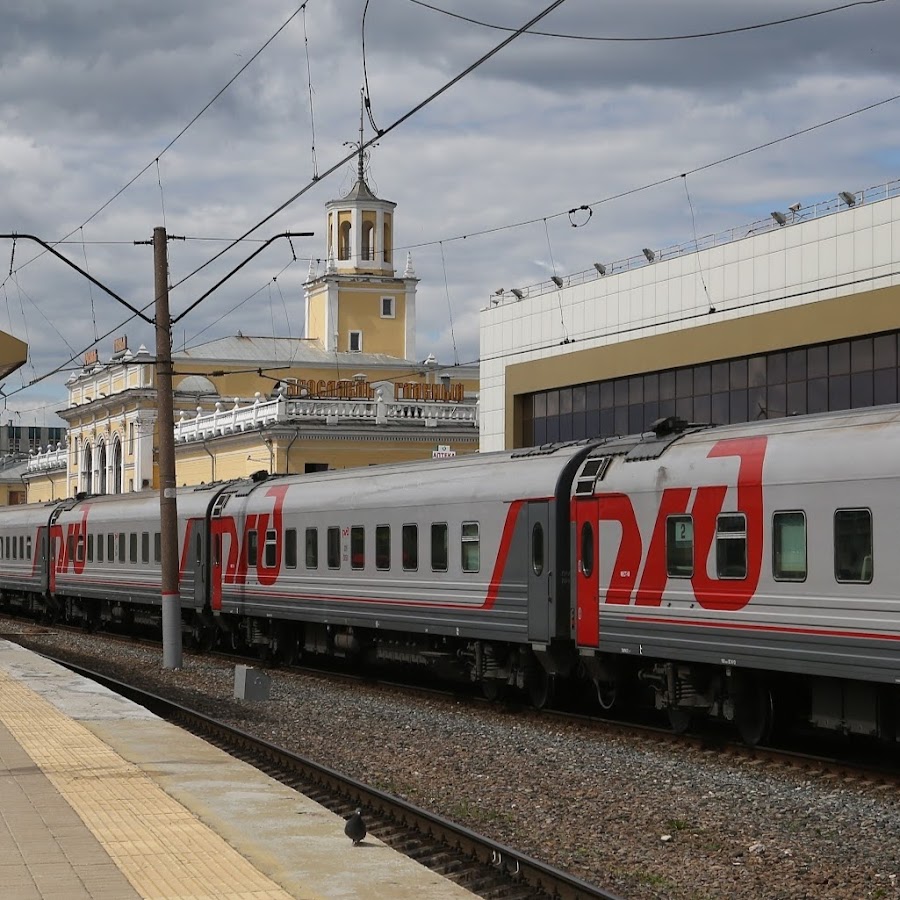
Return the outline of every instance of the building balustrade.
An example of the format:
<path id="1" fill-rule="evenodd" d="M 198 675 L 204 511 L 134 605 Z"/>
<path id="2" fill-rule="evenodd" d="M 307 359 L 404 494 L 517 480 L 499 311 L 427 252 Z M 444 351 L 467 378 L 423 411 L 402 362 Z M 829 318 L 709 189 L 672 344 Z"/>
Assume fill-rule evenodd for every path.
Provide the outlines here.
<path id="1" fill-rule="evenodd" d="M 282 395 L 266 400 L 258 392 L 254 401 L 242 405 L 237 397 L 231 409 L 216 401 L 214 412 L 204 412 L 201 406 L 192 418 L 183 410 L 175 426 L 175 441 L 186 442 L 249 431 L 276 424 L 307 422 L 377 424 L 399 423 L 427 427 L 454 425 L 478 427 L 478 401 L 449 402 L 402 400 L 385 400 L 379 388 L 372 399 L 331 399 L 287 398 Z M 26 473 L 35 473 L 68 468 L 68 447 L 60 443 L 55 446 L 34 450 L 28 460 Z"/>
<path id="2" fill-rule="evenodd" d="M 385 400 L 381 390 L 376 390 L 374 399 L 288 399 L 282 396 L 266 400 L 258 392 L 254 402 L 242 406 L 236 397 L 232 408 L 226 409 L 221 401 L 216 402 L 214 412 L 204 413 L 202 407 L 197 407 L 197 416 L 188 418 L 184 410 L 175 426 L 175 440 L 184 442 L 249 431 L 271 425 L 292 422 L 315 421 L 330 424 L 345 422 L 384 424 L 391 422 L 415 423 L 425 427 L 436 427 L 441 424 L 454 424 L 478 427 L 478 401 L 457 403 L 403 400 L 399 401 Z"/>
<path id="3" fill-rule="evenodd" d="M 59 469 L 67 467 L 68 446 L 59 443 L 54 447 L 49 447 L 33 451 L 28 461 L 26 469 L 27 473 Z"/>

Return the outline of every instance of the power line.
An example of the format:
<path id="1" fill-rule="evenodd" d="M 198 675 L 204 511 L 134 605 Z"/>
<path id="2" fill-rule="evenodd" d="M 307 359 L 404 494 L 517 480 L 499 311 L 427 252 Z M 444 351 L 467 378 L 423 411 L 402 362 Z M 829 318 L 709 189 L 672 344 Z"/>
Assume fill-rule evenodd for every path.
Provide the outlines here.
<path id="1" fill-rule="evenodd" d="M 373 137 L 335 163 L 317 179 L 310 182 L 247 231 L 239 238 L 174 284 L 173 289 L 177 287 L 201 271 L 292 204 L 314 186 L 340 168 L 364 150 L 405 122 L 495 55 L 524 32 L 562 4 L 566 0 L 555 0 L 550 5 L 450 80 Z"/>
<path id="2" fill-rule="evenodd" d="M 677 324 L 697 319 L 708 319 L 709 311 L 704 303 L 699 307 L 695 306 L 685 314 L 662 319 L 655 317 L 648 321 L 644 321 L 607 331 L 598 330 L 578 338 L 579 343 L 593 339 L 617 337 L 645 329 Z M 833 291 L 900 275 L 900 269 L 890 272 L 868 276 L 840 283 L 817 287 L 773 297 L 728 306 L 727 312 L 751 309 L 760 306 L 799 298 L 827 291 Z M 560 343 L 556 340 L 534 345 L 479 358 L 475 363 L 503 360 L 556 347 Z M 600 344 L 581 349 L 596 349 Z"/>
<path id="3" fill-rule="evenodd" d="M 112 203 L 155 164 L 158 166 L 159 159 L 187 132 L 244 72 L 298 14 L 305 9 L 310 0 L 305 0 L 304 4 L 297 8 L 232 77 L 170 141 L 165 147 L 134 176 L 97 209 L 79 226 L 73 229 L 55 244 L 62 243 L 91 221 Z M 45 254 L 47 250 L 43 250 L 22 264 L 16 271 L 26 267 Z"/>
<path id="4" fill-rule="evenodd" d="M 568 215 L 578 209 L 589 209 L 657 187 L 667 184 L 685 176 L 697 173 L 771 147 L 885 105 L 900 99 L 900 93 L 892 96 L 788 134 L 720 158 L 685 171 L 634 187 L 575 208 L 529 219 L 497 226 L 454 236 L 410 244 L 395 248 L 397 250 L 411 250 L 498 233 L 504 231 L 536 224 Z"/>
<path id="5" fill-rule="evenodd" d="M 879 4 L 886 0 L 854 0 L 856 1 L 827 9 L 757 24 L 705 32 L 678 35 L 629 37 L 595 36 L 539 31 L 528 31 L 532 35 L 562 39 L 592 42 L 616 42 L 620 43 L 665 42 L 688 40 L 721 36 L 767 28 L 822 16 L 857 6 Z M 414 4 L 447 16 L 489 29 L 503 31 L 512 31 L 512 28 L 489 23 L 446 10 L 420 0 L 409 0 Z"/>

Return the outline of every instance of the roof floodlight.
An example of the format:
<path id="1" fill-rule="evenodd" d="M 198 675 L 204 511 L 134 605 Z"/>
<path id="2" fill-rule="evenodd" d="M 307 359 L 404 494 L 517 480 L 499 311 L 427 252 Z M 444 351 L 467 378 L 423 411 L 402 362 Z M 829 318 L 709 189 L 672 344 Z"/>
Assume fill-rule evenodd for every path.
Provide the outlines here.
<path id="1" fill-rule="evenodd" d="M 524 295 L 523 291 L 517 288 L 513 288 L 511 291 L 515 297 L 519 300 L 523 299 Z"/>
<path id="2" fill-rule="evenodd" d="M 602 263 L 596 262 L 592 264 L 596 270 L 601 276 L 606 274 L 606 266 Z"/>
<path id="3" fill-rule="evenodd" d="M 653 250 L 644 247 L 642 251 L 648 262 L 653 262 L 656 255 Z"/>
<path id="4" fill-rule="evenodd" d="M 776 222 L 779 226 L 783 226 L 786 224 L 787 220 L 784 214 L 777 211 L 771 212 L 771 216 Z"/>
<path id="5" fill-rule="evenodd" d="M 856 202 L 856 197 L 854 193 L 849 192 L 845 191 L 841 191 L 839 194 L 840 199 L 849 207 L 855 206 Z"/>
<path id="6" fill-rule="evenodd" d="M 551 281 L 560 289 L 563 285 L 563 279 L 556 275 L 551 275 Z"/>

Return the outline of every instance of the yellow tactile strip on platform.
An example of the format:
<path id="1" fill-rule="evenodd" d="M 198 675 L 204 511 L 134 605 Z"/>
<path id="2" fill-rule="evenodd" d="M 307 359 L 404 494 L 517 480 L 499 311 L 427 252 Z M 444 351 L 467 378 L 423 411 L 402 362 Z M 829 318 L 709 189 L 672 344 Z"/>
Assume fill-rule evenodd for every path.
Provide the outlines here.
<path id="1" fill-rule="evenodd" d="M 91 831 L 138 893 L 147 900 L 290 900 L 290 895 L 250 864 L 224 840 L 160 788 L 149 776 L 117 754 L 85 727 L 60 713 L 52 704 L 0 671 L 0 720 Z"/>

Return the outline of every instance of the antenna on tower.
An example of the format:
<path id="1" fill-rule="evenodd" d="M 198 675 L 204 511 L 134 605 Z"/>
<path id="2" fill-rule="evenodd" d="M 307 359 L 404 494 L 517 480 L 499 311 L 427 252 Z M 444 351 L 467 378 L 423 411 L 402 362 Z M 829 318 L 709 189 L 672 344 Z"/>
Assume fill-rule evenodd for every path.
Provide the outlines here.
<path id="1" fill-rule="evenodd" d="M 359 182 L 363 182 L 364 178 L 364 161 L 363 156 L 364 134 L 364 124 L 363 119 L 365 103 L 365 95 L 364 88 L 360 88 L 360 118 L 359 127 L 358 160 L 358 178 Z"/>

